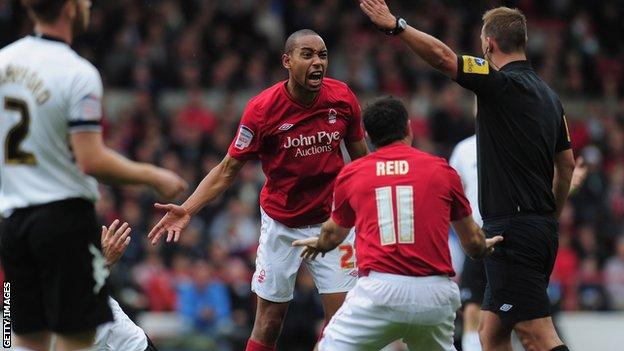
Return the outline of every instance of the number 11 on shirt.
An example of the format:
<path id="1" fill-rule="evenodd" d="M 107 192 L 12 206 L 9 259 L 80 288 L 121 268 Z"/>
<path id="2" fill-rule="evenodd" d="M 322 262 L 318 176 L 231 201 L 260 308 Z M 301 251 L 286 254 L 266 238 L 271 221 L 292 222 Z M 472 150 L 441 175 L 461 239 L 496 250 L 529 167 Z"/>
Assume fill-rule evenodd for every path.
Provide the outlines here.
<path id="1" fill-rule="evenodd" d="M 377 211 L 380 236 L 382 246 L 397 244 L 397 237 L 395 228 L 398 228 L 398 244 L 407 244 L 414 243 L 414 221 L 413 198 L 413 186 L 397 186 L 395 187 L 388 186 L 375 189 Z M 392 192 L 394 188 L 396 201 L 393 201 Z M 396 207 L 396 222 L 395 219 L 395 205 Z M 398 227 L 394 225 L 398 221 Z"/>

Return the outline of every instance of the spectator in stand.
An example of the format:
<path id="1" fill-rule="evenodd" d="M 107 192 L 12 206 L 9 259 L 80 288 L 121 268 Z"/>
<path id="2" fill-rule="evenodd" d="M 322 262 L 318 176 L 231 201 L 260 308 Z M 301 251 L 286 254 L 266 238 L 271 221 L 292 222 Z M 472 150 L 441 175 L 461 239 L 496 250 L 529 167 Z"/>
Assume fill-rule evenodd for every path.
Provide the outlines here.
<path id="1" fill-rule="evenodd" d="M 223 245 L 228 252 L 233 253 L 240 253 L 245 251 L 251 247 L 256 245 L 258 241 L 259 232 L 258 230 L 259 226 L 257 221 L 251 217 L 251 209 L 244 203 L 235 198 L 229 201 L 227 208 L 221 211 L 215 218 L 209 230 L 211 240 Z"/>
<path id="2" fill-rule="evenodd" d="M 186 129 L 193 129 L 198 130 L 206 134 L 212 133 L 215 129 L 217 125 L 216 117 L 212 111 L 203 106 L 202 99 L 202 91 L 197 88 L 192 88 L 188 93 L 187 101 L 186 105 L 182 108 L 178 114 L 177 119 L 181 126 L 179 127 Z"/>
<path id="3" fill-rule="evenodd" d="M 146 245 L 147 249 L 146 256 L 144 260 L 133 268 L 133 277 L 145 295 L 147 296 L 149 309 L 151 311 L 170 311 L 174 310 L 175 304 L 175 291 L 172 285 L 167 271 L 162 258 L 159 254 L 156 247 L 151 247 Z"/>
<path id="4" fill-rule="evenodd" d="M 198 260 L 193 265 L 192 282 L 183 282 L 177 286 L 178 296 L 178 301 L 177 310 L 189 324 L 194 332 L 201 333 L 205 333 L 214 336 L 219 336 L 231 323 L 231 317 L 232 313 L 229 294 L 227 288 L 223 282 L 214 278 L 214 269 L 210 264 L 202 260 Z"/>
<path id="5" fill-rule="evenodd" d="M 610 302 L 613 309 L 624 311 L 624 235 L 620 235 L 616 244 L 616 255 L 608 259 L 605 268 L 605 283 Z"/>

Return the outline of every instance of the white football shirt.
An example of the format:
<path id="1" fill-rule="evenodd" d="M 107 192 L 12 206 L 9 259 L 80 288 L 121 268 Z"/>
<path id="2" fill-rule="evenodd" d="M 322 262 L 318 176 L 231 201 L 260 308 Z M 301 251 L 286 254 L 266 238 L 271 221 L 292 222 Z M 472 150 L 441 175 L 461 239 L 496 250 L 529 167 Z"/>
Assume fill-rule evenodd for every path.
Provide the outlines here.
<path id="1" fill-rule="evenodd" d="M 143 330 L 134 323 L 123 311 L 115 299 L 109 296 L 108 301 L 113 314 L 114 321 L 99 326 L 96 331 L 94 351 L 143 351 L 147 348 L 148 344 L 146 335 Z"/>
<path id="2" fill-rule="evenodd" d="M 65 43 L 54 38 L 34 36 L 27 36 L 0 50 L 0 147 L 0 215 L 7 216 L 15 209 L 71 198 L 82 198 L 93 201 L 98 199 L 97 181 L 83 173 L 76 165 L 69 141 L 70 133 L 88 131 L 101 131 L 100 121 L 102 114 L 101 99 L 103 90 L 100 76 L 96 68 L 86 60 L 82 58 Z"/>
<path id="3" fill-rule="evenodd" d="M 449 163 L 457 172 L 461 178 L 465 193 L 470 203 L 474 220 L 480 226 L 484 225 L 479 211 L 478 202 L 478 181 L 477 158 L 476 134 L 458 143 L 455 147 L 450 158 Z"/>

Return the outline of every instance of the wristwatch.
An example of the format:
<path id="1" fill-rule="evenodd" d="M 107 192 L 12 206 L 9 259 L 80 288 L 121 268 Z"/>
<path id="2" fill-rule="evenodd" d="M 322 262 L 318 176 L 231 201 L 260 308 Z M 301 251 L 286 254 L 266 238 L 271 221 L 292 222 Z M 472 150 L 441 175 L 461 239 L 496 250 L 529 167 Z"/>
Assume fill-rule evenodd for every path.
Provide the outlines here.
<path id="1" fill-rule="evenodd" d="M 387 35 L 391 35 L 395 36 L 401 33 L 405 30 L 407 26 L 407 22 L 402 18 L 398 17 L 396 17 L 396 23 L 394 28 L 389 30 L 383 30 Z"/>

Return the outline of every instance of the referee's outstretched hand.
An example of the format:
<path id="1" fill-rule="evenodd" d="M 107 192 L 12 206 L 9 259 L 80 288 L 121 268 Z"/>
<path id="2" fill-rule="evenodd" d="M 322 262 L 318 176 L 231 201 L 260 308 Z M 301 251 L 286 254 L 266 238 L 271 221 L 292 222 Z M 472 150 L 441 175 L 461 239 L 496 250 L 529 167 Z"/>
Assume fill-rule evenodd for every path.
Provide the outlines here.
<path id="1" fill-rule="evenodd" d="M 383 30 L 390 30 L 394 28 L 396 24 L 396 18 L 390 11 L 387 5 L 384 0 L 360 0 L 360 8 L 371 20 L 377 27 Z"/>
<path id="2" fill-rule="evenodd" d="M 166 241 L 168 242 L 172 241 L 177 242 L 183 229 L 187 226 L 190 221 L 191 216 L 182 206 L 171 204 L 161 204 L 157 203 L 153 206 L 160 210 L 166 210 L 167 212 L 163 218 L 154 226 L 148 235 L 148 239 L 150 239 L 151 244 L 154 246 L 166 231 L 167 235 Z"/>

